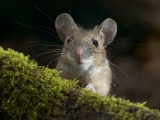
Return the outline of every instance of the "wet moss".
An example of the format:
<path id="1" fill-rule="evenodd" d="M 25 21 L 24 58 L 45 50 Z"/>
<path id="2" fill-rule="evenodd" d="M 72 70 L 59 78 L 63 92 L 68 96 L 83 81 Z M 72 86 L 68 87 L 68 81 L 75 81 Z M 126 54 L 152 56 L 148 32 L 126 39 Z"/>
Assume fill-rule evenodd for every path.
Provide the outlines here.
<path id="1" fill-rule="evenodd" d="M 6 50 L 0 47 L 0 118 L 6 120 L 59 120 L 63 119 L 74 120 L 108 120 L 160 120 L 160 114 L 158 110 L 153 110 L 146 107 L 144 103 L 133 103 L 127 100 L 121 98 L 117 98 L 111 95 L 104 97 L 98 95 L 79 87 L 76 80 L 62 80 L 59 76 L 59 72 L 54 69 L 50 69 L 46 67 L 40 66 L 33 60 L 29 60 L 29 56 L 25 56 L 22 54 L 10 49 Z"/>

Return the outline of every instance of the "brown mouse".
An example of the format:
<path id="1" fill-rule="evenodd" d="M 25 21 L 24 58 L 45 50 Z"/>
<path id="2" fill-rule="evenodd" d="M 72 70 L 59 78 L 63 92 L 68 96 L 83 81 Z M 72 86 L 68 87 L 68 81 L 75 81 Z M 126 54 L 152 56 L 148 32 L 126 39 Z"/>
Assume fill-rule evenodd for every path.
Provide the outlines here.
<path id="1" fill-rule="evenodd" d="M 60 38 L 64 43 L 60 58 L 56 67 L 57 71 L 58 70 L 63 72 L 60 74 L 63 79 L 75 79 L 79 80 L 79 85 L 84 88 L 88 90 L 92 90 L 94 93 L 98 93 L 99 95 L 106 96 L 109 92 L 111 83 L 112 75 L 108 59 L 106 57 L 107 52 L 106 51 L 106 46 L 110 44 L 113 40 L 117 32 L 117 25 L 115 21 L 109 18 L 104 20 L 99 26 L 95 26 L 94 29 L 87 30 L 77 26 L 73 19 L 69 14 L 65 13 L 63 13 L 56 18 L 55 23 L 55 27 Z"/>

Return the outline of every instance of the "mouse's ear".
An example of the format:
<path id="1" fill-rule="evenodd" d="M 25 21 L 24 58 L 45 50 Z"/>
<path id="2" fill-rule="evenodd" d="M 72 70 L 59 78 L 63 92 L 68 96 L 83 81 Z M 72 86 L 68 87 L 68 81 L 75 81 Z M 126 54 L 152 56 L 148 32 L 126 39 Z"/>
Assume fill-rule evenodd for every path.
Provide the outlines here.
<path id="1" fill-rule="evenodd" d="M 60 15 L 56 18 L 55 23 L 55 27 L 57 32 L 59 36 L 62 40 L 65 40 L 67 35 L 73 31 L 73 30 L 77 28 L 77 26 L 73 19 L 69 14 L 65 13 L 64 13 Z"/>
<path id="2" fill-rule="evenodd" d="M 109 45 L 113 40 L 117 32 L 117 25 L 115 21 L 109 18 L 107 19 L 105 19 L 99 26 L 99 33 L 100 37 L 104 38 L 105 40 L 104 44 L 107 45 Z"/>

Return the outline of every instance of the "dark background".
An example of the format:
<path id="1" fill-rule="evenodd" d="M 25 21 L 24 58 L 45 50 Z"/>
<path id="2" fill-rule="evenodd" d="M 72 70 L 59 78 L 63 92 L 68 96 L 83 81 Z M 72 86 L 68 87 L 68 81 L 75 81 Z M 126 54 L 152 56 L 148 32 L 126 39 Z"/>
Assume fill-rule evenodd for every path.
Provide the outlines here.
<path id="1" fill-rule="evenodd" d="M 117 67 L 111 65 L 113 73 L 113 81 L 111 93 L 123 98 L 128 99 L 134 102 L 147 102 L 147 106 L 154 108 L 160 109 L 160 40 L 160 4 L 159 0 L 113 0 L 50 0 L 40 1 L 36 0 L 32 1 L 30 0 L 26 1 L 10 0 L 0 0 L 0 45 L 6 49 L 11 48 L 17 51 L 22 52 L 26 55 L 30 55 L 32 60 L 34 59 L 41 65 L 49 66 L 50 68 L 54 68 L 56 61 L 50 62 L 53 58 L 48 59 L 52 53 L 39 55 L 39 53 L 47 52 L 42 50 L 47 48 L 51 49 L 57 49 L 55 46 L 47 47 L 44 44 L 64 45 L 57 37 L 57 34 L 55 33 L 54 22 L 55 18 L 60 14 L 65 12 L 70 14 L 74 19 L 77 24 L 86 28 L 92 28 L 96 25 L 101 23 L 104 19 L 108 18 L 112 18 L 117 22 L 118 26 L 118 32 L 116 37 L 113 43 L 108 46 L 108 57 L 110 61 L 114 63 Z M 44 30 L 45 32 L 31 28 L 18 24 L 12 21 L 20 22 L 24 24 Z M 49 16 L 53 21 L 51 20 L 38 10 L 37 11 L 36 6 Z M 53 35 L 46 33 L 48 32 L 54 33 Z M 58 53 L 53 53 L 56 55 Z M 53 31 L 48 30 L 52 29 Z"/>

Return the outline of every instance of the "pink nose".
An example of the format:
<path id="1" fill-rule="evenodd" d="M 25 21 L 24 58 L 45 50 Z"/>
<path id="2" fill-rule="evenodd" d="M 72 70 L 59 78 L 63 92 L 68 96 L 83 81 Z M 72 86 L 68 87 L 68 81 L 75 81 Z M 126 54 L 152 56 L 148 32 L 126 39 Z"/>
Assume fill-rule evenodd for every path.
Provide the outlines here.
<path id="1" fill-rule="evenodd" d="M 76 51 L 76 55 L 80 57 L 84 54 L 84 50 L 80 47 L 77 47 L 75 53 Z"/>

